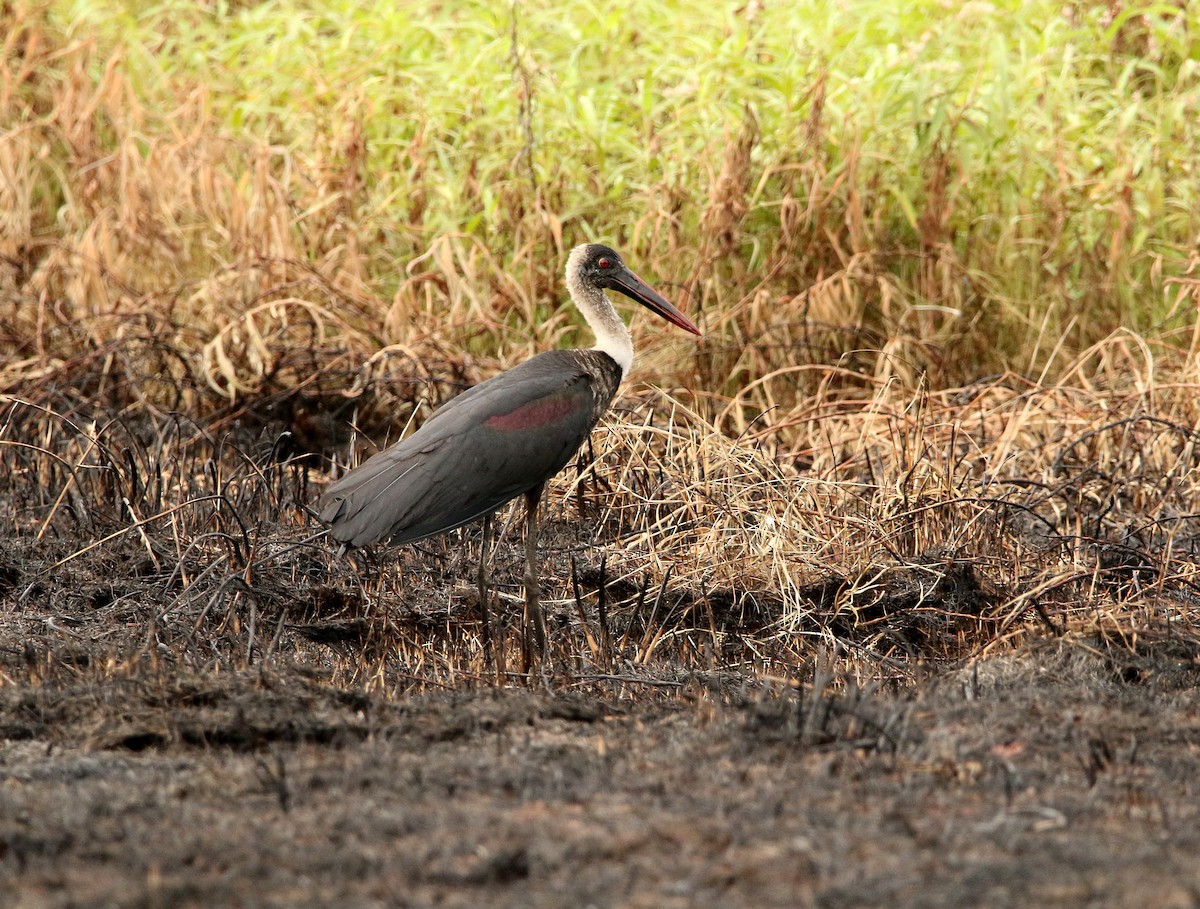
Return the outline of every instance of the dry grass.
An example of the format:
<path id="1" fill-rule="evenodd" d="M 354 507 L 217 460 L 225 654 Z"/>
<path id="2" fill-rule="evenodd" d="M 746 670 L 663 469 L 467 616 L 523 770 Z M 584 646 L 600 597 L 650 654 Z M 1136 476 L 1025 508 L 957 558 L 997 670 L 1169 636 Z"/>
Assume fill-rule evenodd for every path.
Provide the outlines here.
<path id="1" fill-rule="evenodd" d="M 860 672 L 899 678 L 1046 635 L 1078 640 L 1196 634 L 1197 338 L 1192 216 L 1178 216 L 1147 237 L 1129 172 L 1078 180 L 1063 144 L 1038 198 L 1004 224 L 964 229 L 977 207 L 962 134 L 971 105 L 935 109 L 936 130 L 912 151 L 921 192 L 887 176 L 827 108 L 836 72 L 812 71 L 793 149 L 777 147 L 778 119 L 750 106 L 697 156 L 691 185 L 669 174 L 636 192 L 645 213 L 622 229 L 639 270 L 685 292 L 707 331 L 699 348 L 635 319 L 640 364 L 636 382 L 579 463 L 552 486 L 546 590 L 555 614 L 553 670 L 575 679 L 676 680 L 683 673 L 719 670 L 790 677 L 810 671 L 818 644 Z M 176 74 L 171 105 L 142 89 L 122 48 L 69 34 L 47 8 L 8 5 L 0 83 L 0 393 L 0 494 L 15 527 L 0 567 L 8 617 L 33 629 L 89 608 L 111 673 L 143 660 L 232 669 L 292 653 L 348 679 L 390 688 L 488 683 L 469 584 L 475 556 L 457 538 L 338 564 L 303 511 L 327 476 L 327 457 L 345 458 L 352 425 L 377 442 L 470 383 L 537 350 L 576 340 L 574 315 L 556 306 L 563 250 L 607 221 L 563 214 L 572 174 L 545 171 L 545 148 L 532 149 L 488 209 L 509 214 L 486 229 L 430 229 L 434 193 L 412 193 L 390 221 L 374 192 L 369 119 L 344 105 L 303 149 L 228 127 L 204 84 Z M 438 151 L 419 129 L 404 152 L 409 178 L 438 167 Z M 519 596 L 515 532 L 496 554 L 501 596 Z M 1193 71 L 1181 64 L 1171 83 L 1139 97 L 1187 107 Z M 536 70 L 515 52 L 516 83 L 536 91 Z M 1143 334 L 1117 327 L 1149 299 Z M 460 174 L 469 207 L 489 180 Z M 74 672 L 69 653 L 29 672 Z M 1194 188 L 1180 177 L 1169 204 L 1186 206 Z"/>
<path id="2" fill-rule="evenodd" d="M 813 401 L 813 446 L 771 456 L 750 440 L 756 427 L 734 440 L 697 413 L 706 403 L 646 391 L 630 396 L 595 436 L 589 456 L 551 485 L 545 576 L 554 639 L 553 670 L 581 684 L 606 676 L 670 680 L 695 671 L 788 677 L 809 671 L 819 649 L 837 653 L 856 671 L 903 680 L 923 666 L 956 665 L 997 649 L 1047 637 L 1087 642 L 1116 635 L 1134 649 L 1141 638 L 1195 638 L 1198 520 L 1194 513 L 1195 400 L 1186 389 L 1041 386 L 1010 376 L 971 388 L 903 396 L 887 384 L 868 402 Z M 325 468 L 277 431 L 287 420 L 246 413 L 218 416 L 215 430 L 178 417 L 139 410 L 98 423 L 84 418 L 107 404 L 102 355 L 8 403 L 3 434 L 4 495 L 18 531 L 3 557 L 6 600 L 30 629 L 82 611 L 111 638 L 110 667 L 162 660 L 195 670 L 236 669 L 282 656 L 326 666 L 342 681 L 392 687 L 481 685 L 491 677 L 483 659 L 471 580 L 478 548 L 455 535 L 395 553 L 361 553 L 339 562 L 303 511 L 324 480 Z M 521 552 L 515 526 L 495 553 L 498 594 L 507 606 L 507 650 L 517 649 Z M 1119 338 L 1096 355 L 1118 359 Z M 92 398 L 77 397 L 80 386 L 98 389 Z"/>

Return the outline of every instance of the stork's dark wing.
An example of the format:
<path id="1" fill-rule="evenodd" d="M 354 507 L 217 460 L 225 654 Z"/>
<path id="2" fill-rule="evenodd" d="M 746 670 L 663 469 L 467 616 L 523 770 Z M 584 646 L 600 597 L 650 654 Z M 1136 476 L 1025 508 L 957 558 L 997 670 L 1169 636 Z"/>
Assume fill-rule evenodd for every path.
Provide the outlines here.
<path id="1" fill-rule="evenodd" d="M 576 452 L 596 422 L 598 411 L 594 376 L 566 351 L 552 351 L 534 358 L 475 387 L 444 405 L 415 433 L 372 457 L 331 486 L 318 502 L 319 518 L 330 525 L 330 536 L 346 545 L 359 546 L 390 538 L 395 543 L 409 542 L 454 528 L 489 513 L 516 496 L 531 489 L 561 470 Z"/>

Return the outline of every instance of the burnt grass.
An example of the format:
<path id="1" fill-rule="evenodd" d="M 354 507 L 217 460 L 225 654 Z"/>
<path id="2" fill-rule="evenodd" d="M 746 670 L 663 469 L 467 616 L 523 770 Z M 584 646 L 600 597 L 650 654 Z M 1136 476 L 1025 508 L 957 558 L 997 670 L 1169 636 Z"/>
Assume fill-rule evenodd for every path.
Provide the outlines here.
<path id="1" fill-rule="evenodd" d="M 545 546 L 552 649 L 544 671 L 522 674 L 516 653 L 521 540 L 510 530 L 495 552 L 495 583 L 505 617 L 505 667 L 499 678 L 483 657 L 474 584 L 478 529 L 411 547 L 337 557 L 305 512 L 326 455 L 345 442 L 314 429 L 322 400 L 214 412 L 202 425 L 168 411 L 138 410 L 63 377 L 5 405 L 0 496 L 11 524 L 0 546 L 0 892 L 5 906 L 815 906 L 1194 906 L 1200 903 L 1200 639 L 1195 598 L 1175 560 L 1192 558 L 1177 526 L 1169 555 L 1161 539 L 1105 534 L 1105 502 L 1075 495 L 1076 512 L 1049 519 L 1018 497 L 994 503 L 996 528 L 1048 549 L 1062 528 L 1091 524 L 1090 568 L 1051 582 L 998 577 L 988 562 L 942 551 L 884 556 L 865 573 L 833 567 L 797 583 L 809 611 L 789 620 L 772 590 L 692 589 L 623 573 L 586 496 L 548 505 Z"/>

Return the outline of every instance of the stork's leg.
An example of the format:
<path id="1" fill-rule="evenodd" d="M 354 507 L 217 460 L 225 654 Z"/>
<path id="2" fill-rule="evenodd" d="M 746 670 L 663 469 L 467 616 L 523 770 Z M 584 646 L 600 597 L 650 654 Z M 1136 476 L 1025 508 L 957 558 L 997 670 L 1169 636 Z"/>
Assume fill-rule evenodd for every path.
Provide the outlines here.
<path id="1" fill-rule="evenodd" d="M 525 493 L 526 515 L 526 551 L 527 561 L 525 577 L 526 599 L 524 621 L 524 639 L 525 671 L 529 671 L 541 658 L 546 650 L 546 629 L 540 605 L 540 594 L 538 548 L 539 529 L 537 512 L 544 483 Z"/>
<path id="2" fill-rule="evenodd" d="M 482 638 L 485 660 L 488 665 L 492 665 L 494 661 L 494 647 L 493 630 L 489 603 L 488 564 L 492 531 L 492 515 L 484 516 L 477 578 L 478 588 L 478 601 L 482 626 Z"/>

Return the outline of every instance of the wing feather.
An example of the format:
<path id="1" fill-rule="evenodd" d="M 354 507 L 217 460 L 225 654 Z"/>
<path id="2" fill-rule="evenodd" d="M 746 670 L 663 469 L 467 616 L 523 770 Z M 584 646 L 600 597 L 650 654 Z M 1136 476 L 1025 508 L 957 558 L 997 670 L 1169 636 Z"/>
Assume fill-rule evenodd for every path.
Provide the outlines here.
<path id="1" fill-rule="evenodd" d="M 394 543 L 410 542 L 455 528 L 483 516 L 557 473 L 574 455 L 595 424 L 598 410 L 591 374 L 562 350 L 540 355 L 473 388 L 444 405 L 415 433 L 373 456 L 332 485 L 318 502 L 319 518 L 330 525 L 330 536 L 353 547 L 391 538 Z"/>

